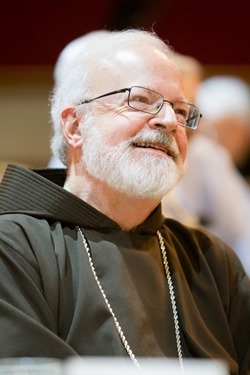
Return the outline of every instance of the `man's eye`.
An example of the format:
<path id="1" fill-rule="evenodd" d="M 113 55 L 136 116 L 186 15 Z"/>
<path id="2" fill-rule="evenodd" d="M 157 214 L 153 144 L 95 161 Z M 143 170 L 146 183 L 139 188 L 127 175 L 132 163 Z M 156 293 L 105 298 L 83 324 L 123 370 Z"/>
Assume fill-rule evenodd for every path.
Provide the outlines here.
<path id="1" fill-rule="evenodd" d="M 187 120 L 189 115 L 189 110 L 188 106 L 184 103 L 175 103 L 174 108 L 174 109 L 176 116 L 185 120 Z"/>
<path id="2" fill-rule="evenodd" d="M 134 96 L 130 98 L 130 101 L 139 103 L 150 104 L 149 101 L 149 99 L 147 97 L 139 95 L 135 96 Z"/>
<path id="3" fill-rule="evenodd" d="M 183 118 L 187 119 L 188 115 L 187 111 L 183 109 L 176 109 L 175 111 L 176 115 L 182 116 Z"/>

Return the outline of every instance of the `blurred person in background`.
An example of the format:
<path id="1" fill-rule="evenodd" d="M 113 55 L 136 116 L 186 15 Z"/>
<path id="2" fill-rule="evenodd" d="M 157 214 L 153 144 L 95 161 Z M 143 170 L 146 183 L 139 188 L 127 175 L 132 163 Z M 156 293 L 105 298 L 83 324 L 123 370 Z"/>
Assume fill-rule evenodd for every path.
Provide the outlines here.
<path id="1" fill-rule="evenodd" d="M 186 96 L 190 101 L 195 102 L 198 89 L 200 85 L 204 78 L 204 68 L 202 64 L 195 58 L 189 55 L 182 54 L 174 50 L 173 57 L 176 64 L 180 70 L 182 75 L 184 90 Z M 188 133 L 187 134 L 188 136 L 194 133 L 187 129 Z"/>
<path id="2" fill-rule="evenodd" d="M 250 139 L 250 95 L 248 85 L 242 80 L 236 77 L 226 76 L 215 76 L 203 81 L 197 89 L 196 102 L 203 114 L 201 125 L 198 132 L 189 137 L 188 160 L 187 172 L 177 187 L 171 194 L 173 198 L 182 208 L 183 212 L 188 212 L 189 216 L 195 219 L 193 223 L 187 220 L 180 210 L 173 211 L 167 197 L 163 198 L 163 210 L 166 215 L 183 221 L 189 224 L 200 225 L 216 234 L 227 242 L 234 250 L 241 260 L 249 276 L 250 274 L 250 191 L 249 186 L 236 167 L 243 163 L 249 151 Z"/>
<path id="3" fill-rule="evenodd" d="M 173 54 L 173 58 L 180 71 L 182 75 L 184 92 L 189 101 L 195 103 L 197 90 L 200 84 L 203 79 L 204 72 L 202 64 L 198 60 L 191 56 L 182 54 L 175 51 Z M 163 198 L 162 203 L 163 213 L 168 217 L 170 217 L 192 226 L 199 225 L 199 219 L 196 213 L 188 210 L 178 196 L 178 191 L 176 194 L 176 187 Z M 195 132 L 191 129 L 186 129 L 188 141 Z"/>

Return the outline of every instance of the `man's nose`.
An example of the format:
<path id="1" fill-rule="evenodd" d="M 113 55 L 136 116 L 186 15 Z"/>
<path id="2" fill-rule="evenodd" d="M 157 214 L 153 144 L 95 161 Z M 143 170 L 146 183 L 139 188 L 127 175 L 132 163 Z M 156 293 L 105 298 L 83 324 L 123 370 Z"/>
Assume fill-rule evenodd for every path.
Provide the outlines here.
<path id="1" fill-rule="evenodd" d="M 171 103 L 164 102 L 164 104 L 159 112 L 153 117 L 151 119 L 149 123 L 150 127 L 157 128 L 164 128 L 168 132 L 175 132 L 178 125 L 176 115 L 171 105 Z"/>

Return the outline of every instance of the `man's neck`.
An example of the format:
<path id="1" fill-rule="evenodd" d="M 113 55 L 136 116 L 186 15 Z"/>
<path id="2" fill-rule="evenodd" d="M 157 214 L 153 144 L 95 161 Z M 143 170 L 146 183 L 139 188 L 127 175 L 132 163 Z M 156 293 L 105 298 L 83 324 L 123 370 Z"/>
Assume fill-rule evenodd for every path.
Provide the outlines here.
<path id="1" fill-rule="evenodd" d="M 116 191 L 100 181 L 83 175 L 78 175 L 73 174 L 67 178 L 64 188 L 80 198 L 95 208 L 114 221 L 125 231 L 130 231 L 147 219 L 147 218 L 159 203 L 159 200 L 142 198 L 131 197 L 123 193 Z"/>

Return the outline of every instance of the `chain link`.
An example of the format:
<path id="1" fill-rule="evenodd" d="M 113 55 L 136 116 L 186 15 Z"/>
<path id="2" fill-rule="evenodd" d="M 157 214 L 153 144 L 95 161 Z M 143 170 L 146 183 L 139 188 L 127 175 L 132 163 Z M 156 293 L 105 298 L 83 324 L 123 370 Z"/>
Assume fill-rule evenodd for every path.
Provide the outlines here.
<path id="1" fill-rule="evenodd" d="M 159 230 L 157 232 L 157 236 L 161 251 L 162 255 L 163 263 L 167 280 L 169 290 L 174 322 L 177 350 L 177 352 L 181 370 L 183 371 L 184 368 L 183 363 L 183 359 L 181 343 L 180 335 L 179 322 L 175 296 L 174 289 L 170 272 L 164 243 L 163 238 Z M 88 244 L 87 240 L 83 232 L 82 228 L 79 228 L 80 233 L 83 243 L 85 249 L 87 254 L 91 270 L 104 300 L 112 316 L 118 333 L 124 346 L 124 347 L 133 363 L 139 368 L 141 368 L 141 366 L 136 358 L 129 345 L 125 335 L 120 325 L 104 291 L 97 275 L 96 272 L 91 255 L 90 248 Z"/>

